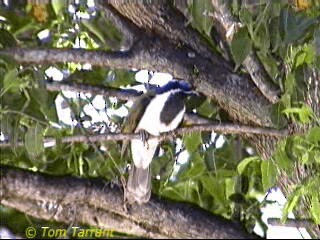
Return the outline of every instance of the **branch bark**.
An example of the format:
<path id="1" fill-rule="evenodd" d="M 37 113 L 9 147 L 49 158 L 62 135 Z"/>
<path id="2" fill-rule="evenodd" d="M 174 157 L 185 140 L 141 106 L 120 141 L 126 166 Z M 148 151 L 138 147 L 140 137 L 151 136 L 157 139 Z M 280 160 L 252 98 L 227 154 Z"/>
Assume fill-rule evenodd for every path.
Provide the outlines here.
<path id="1" fill-rule="evenodd" d="M 175 134 L 182 134 L 191 132 L 196 131 L 215 131 L 219 133 L 226 134 L 260 134 L 272 136 L 283 137 L 288 136 L 289 132 L 286 130 L 280 130 L 264 127 L 254 127 L 242 124 L 222 123 L 198 116 L 197 114 L 186 114 L 184 119 L 188 124 L 193 126 L 186 128 L 180 128 L 173 132 Z M 123 100 L 133 100 L 141 94 L 135 90 L 131 91 L 108 88 L 88 85 L 89 84 L 70 83 L 52 82 L 48 82 L 45 84 L 48 91 L 62 91 L 60 90 L 69 91 L 84 92 L 94 94 L 98 94 L 103 95 L 109 97 L 116 97 Z M 120 136 L 120 138 L 115 140 L 129 140 Z M 172 133 L 167 134 L 162 135 L 172 135 Z"/>
<path id="2" fill-rule="evenodd" d="M 152 238 L 237 238 L 245 239 L 248 238 L 256 238 L 257 236 L 248 234 L 240 225 L 209 213 L 195 206 L 183 203 L 176 203 L 158 199 L 152 196 L 150 202 L 142 206 L 136 205 L 132 205 L 127 212 L 122 205 L 123 200 L 121 191 L 117 188 L 104 183 L 100 181 L 81 179 L 73 177 L 54 177 L 32 172 L 19 170 L 1 166 L 1 204 L 8 207 L 14 208 L 34 217 L 49 220 L 53 220 L 66 223 L 78 223 L 87 224 L 102 229 L 107 229 L 114 230 L 141 237 Z"/>
<path id="3" fill-rule="evenodd" d="M 177 78 L 184 79 L 190 83 L 200 92 L 216 101 L 228 112 L 232 119 L 237 120 L 246 124 L 252 124 L 269 127 L 276 127 L 271 118 L 271 103 L 261 94 L 253 83 L 245 76 L 241 76 L 233 73 L 219 64 L 216 65 L 211 61 L 197 53 L 189 55 L 195 51 L 188 46 L 179 46 L 169 43 L 166 39 L 146 33 L 134 46 L 134 48 L 126 52 L 89 51 L 78 49 L 18 49 L 0 50 L 0 54 L 11 57 L 19 63 L 31 63 L 40 64 L 64 62 L 69 62 L 88 63 L 99 66 L 107 66 L 112 68 L 127 69 L 133 68 L 142 69 L 147 69 L 162 72 L 168 72 Z M 216 58 L 216 61 L 221 61 L 222 58 Z"/>
<path id="4" fill-rule="evenodd" d="M 192 121 L 201 122 L 199 121 L 211 123 L 209 124 L 200 124 L 187 127 L 183 127 L 167 133 L 164 133 L 159 136 L 150 136 L 149 139 L 156 138 L 162 141 L 166 139 L 174 139 L 178 135 L 186 134 L 187 133 L 207 131 L 208 132 L 215 132 L 223 134 L 260 134 L 272 136 L 283 137 L 287 136 L 290 133 L 286 130 L 281 130 L 247 126 L 238 124 L 219 123 L 215 123 L 209 120 L 198 118 L 200 117 L 195 118 L 191 115 L 187 115 L 186 119 L 189 119 L 189 125 Z M 117 141 L 123 141 L 127 140 L 138 139 L 142 137 L 138 134 L 109 133 L 105 134 L 99 135 L 78 135 L 74 136 L 64 137 L 60 139 L 61 143 L 89 142 Z M 44 143 L 50 143 L 50 145 L 56 145 L 56 138 L 44 138 Z M 12 147 L 12 144 L 7 142 L 1 143 L 0 141 L 0 147 Z M 14 146 L 24 146 L 23 142 L 16 142 Z"/>
<path id="5" fill-rule="evenodd" d="M 288 219 L 284 222 L 280 221 L 282 220 L 278 218 L 268 218 L 267 220 L 268 224 L 275 226 L 284 226 L 289 227 L 304 228 L 308 228 L 313 225 L 315 225 L 313 221 L 310 219 Z"/>
<path id="6" fill-rule="evenodd" d="M 115 97 L 122 100 L 132 100 L 136 99 L 137 96 L 141 95 L 141 93 L 135 90 L 126 90 L 107 87 L 93 86 L 88 84 L 84 84 L 68 82 L 45 82 L 45 86 L 48 91 L 68 91 L 81 92 L 90 93 L 94 95 L 102 95 L 106 97 Z"/>

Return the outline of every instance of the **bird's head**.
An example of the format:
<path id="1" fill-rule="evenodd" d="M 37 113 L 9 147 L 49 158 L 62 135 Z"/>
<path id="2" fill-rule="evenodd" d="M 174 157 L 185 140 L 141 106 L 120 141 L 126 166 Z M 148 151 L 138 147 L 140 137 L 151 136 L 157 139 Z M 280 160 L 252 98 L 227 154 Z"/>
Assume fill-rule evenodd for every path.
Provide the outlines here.
<path id="1" fill-rule="evenodd" d="M 191 88 L 190 84 L 182 80 L 178 81 L 179 80 L 172 80 L 163 86 L 155 89 L 156 94 L 162 94 L 166 92 L 172 91 L 179 90 L 186 96 L 198 96 L 198 93 Z"/>

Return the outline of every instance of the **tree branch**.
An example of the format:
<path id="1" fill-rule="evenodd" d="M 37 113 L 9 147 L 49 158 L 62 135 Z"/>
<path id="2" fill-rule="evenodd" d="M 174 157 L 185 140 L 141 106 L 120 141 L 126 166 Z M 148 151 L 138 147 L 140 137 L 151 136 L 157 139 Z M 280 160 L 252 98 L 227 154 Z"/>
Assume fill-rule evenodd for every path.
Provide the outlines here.
<path id="1" fill-rule="evenodd" d="M 69 62 L 88 63 L 99 66 L 106 66 L 114 68 L 125 69 L 137 68 L 138 69 L 148 69 L 161 72 L 168 72 L 179 78 L 184 79 L 194 85 L 198 91 L 218 102 L 225 111 L 234 119 L 246 124 L 253 123 L 260 126 L 275 127 L 275 125 L 271 119 L 271 107 L 269 101 L 261 95 L 254 85 L 245 77 L 234 74 L 220 66 L 213 67 L 211 62 L 196 54 L 195 57 L 187 57 L 190 50 L 187 46 L 178 48 L 169 44 L 164 39 L 147 37 L 137 43 L 134 49 L 127 52 L 119 52 L 91 51 L 79 49 L 18 49 L 0 50 L 0 54 L 11 57 L 19 63 L 33 63 L 40 64 L 64 62 Z"/>
<path id="2" fill-rule="evenodd" d="M 111 1 L 109 5 L 114 6 L 114 14 L 124 17 L 128 19 L 139 28 L 145 31 L 154 33 L 154 35 L 165 39 L 175 46 L 182 45 L 186 45 L 191 46 L 190 53 L 196 53 L 205 58 L 210 60 L 213 64 L 231 70 L 230 64 L 223 59 L 218 57 L 213 51 L 213 48 L 208 46 L 204 38 L 194 29 L 188 24 L 188 21 L 181 12 L 168 4 L 164 1 L 155 1 L 151 4 L 147 4 L 136 2 L 131 2 Z M 106 2 L 100 0 L 99 3 L 101 9 L 108 8 Z"/>
<path id="3" fill-rule="evenodd" d="M 66 91 L 83 92 L 90 93 L 94 95 L 102 95 L 106 97 L 115 97 L 122 100 L 132 100 L 136 99 L 137 95 L 138 97 L 142 93 L 135 90 L 128 90 L 99 86 L 93 86 L 89 84 L 85 84 L 68 82 L 63 81 L 65 82 L 46 81 L 45 86 L 48 91 Z"/>
<path id="4" fill-rule="evenodd" d="M 130 66 L 135 67 L 137 66 L 134 62 L 135 58 L 130 54 L 132 53 L 128 51 L 124 52 L 118 51 L 93 51 L 81 49 L 29 49 L 13 48 L 15 49 L 0 50 L 0 54 L 11 57 L 19 63 L 23 64 L 28 63 L 43 64 L 62 63 L 66 62 L 89 63 L 98 66 L 105 66 L 114 68 L 125 69 L 129 68 Z"/>
<path id="5" fill-rule="evenodd" d="M 187 124 L 192 126 L 188 128 L 182 128 L 178 129 L 176 134 L 181 134 L 189 132 L 198 131 L 215 131 L 224 134 L 260 134 L 281 137 L 289 136 L 289 132 L 286 130 L 280 130 L 268 128 L 247 126 L 240 124 L 225 124 L 205 118 L 195 114 L 185 113 L 184 120 Z M 99 94 L 108 97 L 116 97 L 123 100 L 133 100 L 137 98 L 141 93 L 134 90 L 122 90 L 110 88 L 94 86 L 86 84 L 75 83 L 61 82 L 46 82 L 46 87 L 48 91 L 59 91 L 63 90 L 68 91 L 85 92 L 93 94 Z M 126 139 L 118 139 L 121 140 L 128 140 Z"/>
<path id="6" fill-rule="evenodd" d="M 54 177 L 32 172 L 14 169 L 1 166 L 1 204 L 8 207 L 14 208 L 34 217 L 47 220 L 53 220 L 69 224 L 76 223 L 87 224 L 98 228 L 111 230 L 146 238 L 254 238 L 258 237 L 245 232 L 240 225 L 224 219 L 219 216 L 213 215 L 197 207 L 186 203 L 175 203 L 157 199 L 153 195 L 150 201 L 142 206 L 136 205 L 130 206 L 129 211 L 125 211 L 122 204 L 123 200 L 121 191 L 117 188 L 96 180 L 81 179 L 73 177 Z"/>
<path id="7" fill-rule="evenodd" d="M 199 117 L 193 117 L 192 114 L 188 114 L 186 118 L 189 124 L 191 124 L 194 122 L 206 122 L 211 124 L 203 124 L 195 125 L 187 127 L 182 127 L 170 132 L 164 133 L 159 136 L 152 136 L 148 137 L 151 139 L 155 138 L 161 141 L 168 139 L 172 139 L 179 135 L 188 133 L 206 131 L 211 132 L 215 132 L 223 134 L 255 134 L 282 137 L 288 136 L 289 132 L 286 130 L 281 130 L 247 126 L 238 124 L 220 123 L 212 121 Z M 60 139 L 61 143 L 89 142 L 117 141 L 122 141 L 135 139 L 139 139 L 142 137 L 138 134 L 109 133 L 105 134 L 99 135 L 82 135 L 70 136 L 64 137 Z M 56 139 L 48 137 L 44 139 L 44 143 L 47 144 L 56 145 Z M 11 143 L 6 142 L 0 143 L 0 147 L 12 147 Z M 14 144 L 17 146 L 24 146 L 23 142 L 18 142 Z"/>
<path id="8" fill-rule="evenodd" d="M 280 221 L 282 220 L 278 218 L 268 218 L 267 220 L 268 224 L 275 226 L 284 226 L 288 227 L 305 228 L 311 228 L 309 227 L 316 224 L 310 219 L 288 219 L 284 222 Z"/>

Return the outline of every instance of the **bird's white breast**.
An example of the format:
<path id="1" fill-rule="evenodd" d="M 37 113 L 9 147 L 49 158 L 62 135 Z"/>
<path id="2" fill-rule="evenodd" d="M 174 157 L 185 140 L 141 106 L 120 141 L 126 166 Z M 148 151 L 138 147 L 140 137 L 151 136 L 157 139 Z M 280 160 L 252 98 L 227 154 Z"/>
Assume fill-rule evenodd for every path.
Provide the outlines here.
<path id="1" fill-rule="evenodd" d="M 180 111 L 170 124 L 166 125 L 160 121 L 160 115 L 163 108 L 170 94 L 172 94 L 180 90 L 174 90 L 176 91 L 167 92 L 155 96 L 151 101 L 147 107 L 144 114 L 139 123 L 136 129 L 136 132 L 141 129 L 145 130 L 146 131 L 152 135 L 156 136 L 160 135 L 160 133 L 171 131 L 178 127 L 178 126 L 182 119 L 185 112 L 185 107 Z"/>
<path id="2" fill-rule="evenodd" d="M 152 135 L 157 136 L 161 133 L 171 131 L 178 127 L 183 117 L 185 111 L 185 107 L 180 111 L 170 124 L 166 125 L 160 121 L 160 115 L 163 108 L 170 94 L 175 93 L 173 91 L 160 94 L 155 96 L 151 101 L 147 107 L 144 114 L 139 123 L 135 131 L 136 132 L 142 129 Z M 158 140 L 150 138 L 145 144 L 139 139 L 133 139 L 131 142 L 131 147 L 132 155 L 134 163 L 137 167 L 147 168 L 151 162 L 153 158 L 158 144 Z M 178 89 L 174 91 L 179 91 Z"/>
<path id="3" fill-rule="evenodd" d="M 151 162 L 154 156 L 157 147 L 159 143 L 160 142 L 156 139 L 153 138 L 149 139 L 145 143 L 139 139 L 133 139 L 131 142 L 131 148 L 132 156 L 135 166 L 137 167 L 146 169 L 149 165 Z"/>

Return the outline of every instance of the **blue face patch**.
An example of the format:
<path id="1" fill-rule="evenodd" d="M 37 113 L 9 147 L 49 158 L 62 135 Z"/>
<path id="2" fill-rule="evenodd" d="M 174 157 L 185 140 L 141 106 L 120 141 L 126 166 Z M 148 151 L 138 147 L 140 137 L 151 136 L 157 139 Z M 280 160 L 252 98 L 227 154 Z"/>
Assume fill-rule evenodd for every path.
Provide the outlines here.
<path id="1" fill-rule="evenodd" d="M 171 90 L 180 89 L 187 92 L 187 91 L 191 91 L 191 86 L 186 82 L 182 80 L 178 81 L 176 80 L 174 80 L 167 83 L 167 84 L 161 87 L 155 89 L 157 94 L 161 94 L 167 92 Z"/>

